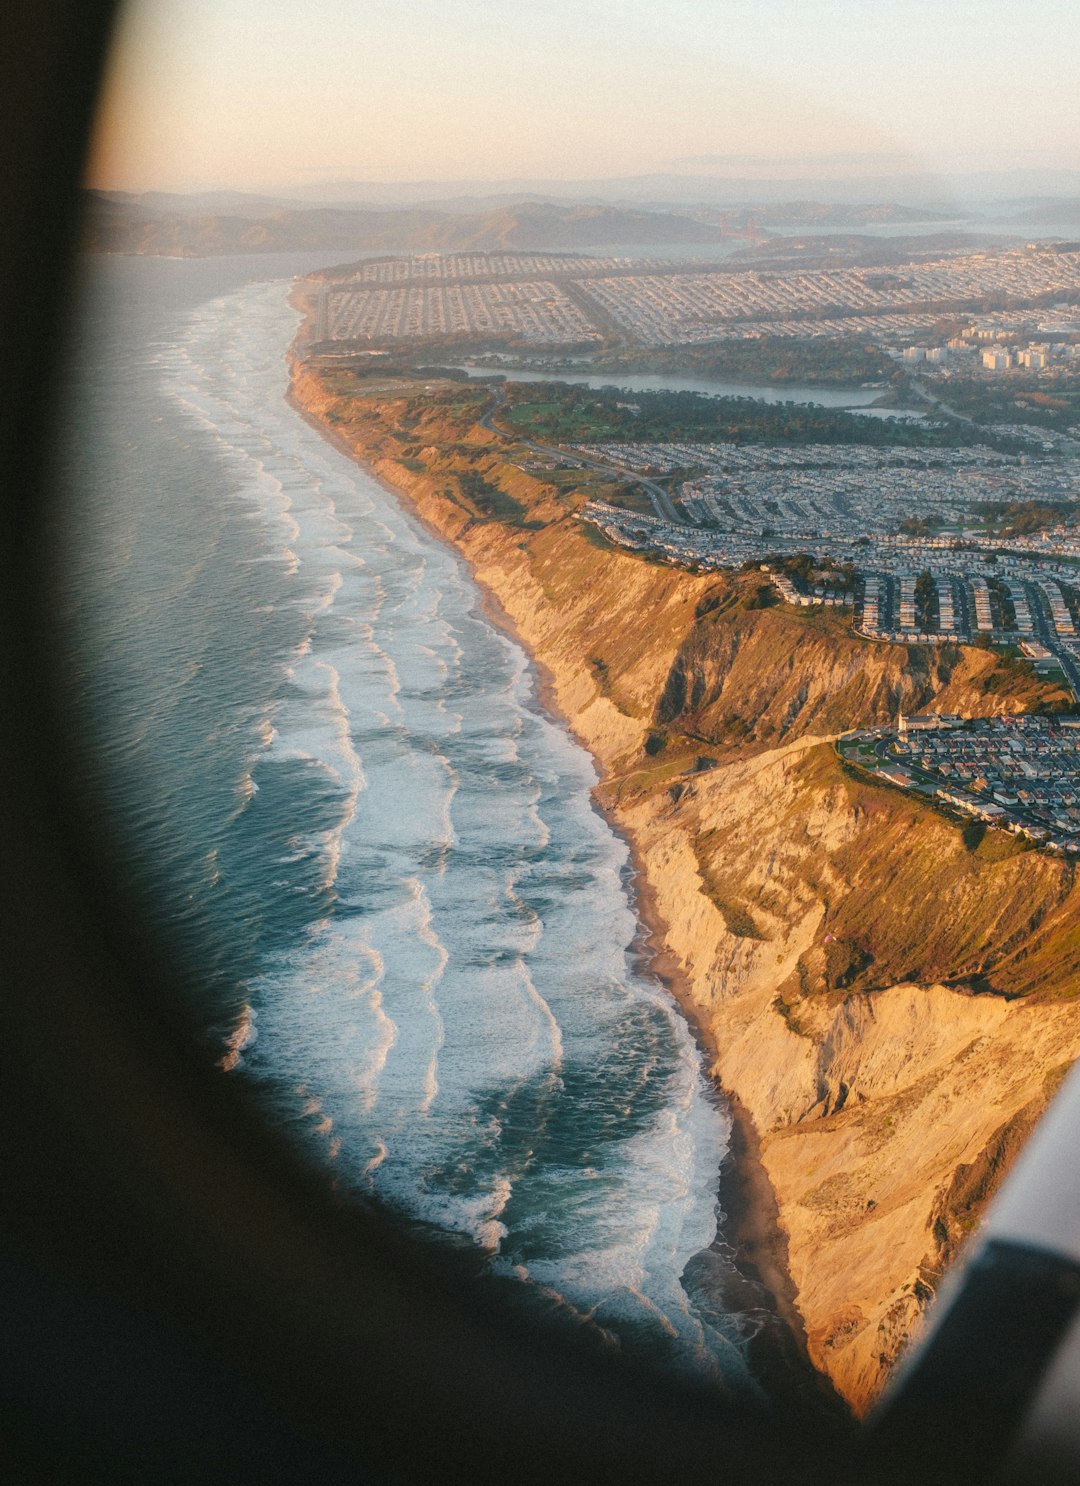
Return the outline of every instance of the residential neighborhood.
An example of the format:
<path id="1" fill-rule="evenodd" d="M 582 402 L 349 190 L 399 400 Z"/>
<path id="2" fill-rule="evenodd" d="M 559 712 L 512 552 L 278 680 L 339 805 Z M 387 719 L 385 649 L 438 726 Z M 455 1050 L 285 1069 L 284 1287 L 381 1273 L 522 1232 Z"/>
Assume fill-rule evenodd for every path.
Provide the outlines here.
<path id="1" fill-rule="evenodd" d="M 1016 716 L 969 718 L 948 715 L 900 716 L 896 728 L 859 731 L 840 740 L 838 745 L 845 760 L 899 787 L 913 790 L 947 808 L 1015 834 L 1041 846 L 1073 855 L 1080 854 L 1080 717 Z"/>
<path id="2" fill-rule="evenodd" d="M 1080 253 L 1074 244 L 1033 244 L 981 252 L 964 249 L 889 269 L 861 266 L 794 270 L 729 267 L 718 261 L 688 262 L 549 253 L 434 253 L 363 261 L 327 284 L 318 316 L 323 339 L 361 345 L 430 336 L 501 334 L 553 346 L 600 341 L 608 327 L 641 346 L 667 346 L 762 335 L 812 338 L 871 335 L 890 343 L 931 331 L 949 308 L 996 300 L 1000 303 L 981 317 L 984 328 L 1019 331 L 1031 318 L 1032 307 L 1044 315 L 1058 298 L 1068 302 L 1080 292 Z"/>

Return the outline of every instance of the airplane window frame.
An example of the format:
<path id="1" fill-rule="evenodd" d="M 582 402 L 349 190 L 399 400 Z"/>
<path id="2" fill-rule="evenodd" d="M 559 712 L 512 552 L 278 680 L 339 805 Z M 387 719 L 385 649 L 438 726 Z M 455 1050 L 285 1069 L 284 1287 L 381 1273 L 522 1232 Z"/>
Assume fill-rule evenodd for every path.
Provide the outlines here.
<path id="1" fill-rule="evenodd" d="M 17 1479 L 135 1478 L 168 1445 L 185 1480 L 228 1464 L 229 1480 L 260 1479 L 302 1461 L 327 1480 L 510 1475 L 518 1481 L 695 1478 L 720 1466 L 744 1482 L 823 1480 L 845 1450 L 838 1435 L 792 1439 L 782 1420 L 754 1414 L 572 1349 L 509 1318 L 448 1259 L 419 1247 L 380 1215 L 342 1208 L 261 1120 L 242 1090 L 214 1072 L 170 982 L 170 967 L 131 909 L 92 806 L 72 790 L 69 745 L 52 684 L 49 595 L 42 586 L 50 533 L 63 518 L 48 482 L 56 371 L 72 296 L 81 172 L 115 8 L 109 0 L 44 0 L 32 13 L 6 15 L 0 77 L 11 118 L 0 145 L 8 185 L 0 317 L 4 332 L 1 457 L 8 492 L 0 631 L 7 680 L 0 749 L 7 794 L 3 835 L 5 993 L 0 1011 L 7 1066 L 0 1099 L 16 1139 L 4 1188 L 0 1287 L 11 1319 L 4 1389 L 14 1407 L 3 1447 Z M 237 1400 L 234 1415 L 214 1413 L 208 1383 Z"/>
<path id="2" fill-rule="evenodd" d="M 866 1479 L 886 1464 L 861 1451 L 855 1430 L 788 1422 L 587 1354 L 525 1324 L 476 1281 L 474 1261 L 431 1252 L 382 1214 L 336 1203 L 321 1180 L 264 1121 L 242 1087 L 218 1075 L 174 985 L 174 965 L 135 913 L 92 802 L 78 796 L 50 647 L 49 540 L 63 516 L 50 481 L 49 445 L 62 410 L 55 381 L 72 300 L 82 169 L 116 7 L 113 0 L 41 0 L 37 7 L 0 16 L 0 85 L 10 114 L 0 144 L 7 210 L 0 222 L 0 466 L 4 479 L 0 645 L 6 679 L 0 717 L 0 776 L 3 780 L 0 1042 L 6 1054 L 0 1101 L 9 1137 L 0 1200 L 0 1299 L 7 1324 L 0 1385 L 9 1414 L 0 1438 L 0 1457 L 16 1480 L 151 1480 L 172 1470 L 180 1480 L 507 1478 L 522 1482 L 695 1479 L 804 1483 Z M 921 1444 L 886 1472 L 890 1481 L 920 1480 Z"/>

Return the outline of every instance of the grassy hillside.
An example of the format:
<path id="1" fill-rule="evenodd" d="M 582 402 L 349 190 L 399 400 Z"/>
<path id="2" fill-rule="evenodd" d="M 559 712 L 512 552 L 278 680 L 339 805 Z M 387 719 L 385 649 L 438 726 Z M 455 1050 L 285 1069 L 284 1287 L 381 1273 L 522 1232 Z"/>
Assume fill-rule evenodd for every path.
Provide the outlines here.
<path id="1" fill-rule="evenodd" d="M 1002 831 L 974 829 L 939 813 L 933 806 L 889 786 L 865 782 L 846 767 L 828 744 L 802 753 L 789 770 L 779 810 L 770 796 L 762 797 L 754 831 L 740 818 L 726 827 L 695 820 L 690 800 L 685 805 L 708 893 L 721 901 L 726 918 L 731 903 L 752 913 L 761 937 L 783 943 L 810 897 L 822 909 L 813 939 L 776 993 L 789 1009 L 807 994 L 872 991 L 900 983 L 960 984 L 975 992 L 1069 1000 L 1080 994 L 1080 895 L 1074 863 L 1030 849 Z M 765 842 L 775 854 L 768 880 L 758 885 L 759 855 Z"/>

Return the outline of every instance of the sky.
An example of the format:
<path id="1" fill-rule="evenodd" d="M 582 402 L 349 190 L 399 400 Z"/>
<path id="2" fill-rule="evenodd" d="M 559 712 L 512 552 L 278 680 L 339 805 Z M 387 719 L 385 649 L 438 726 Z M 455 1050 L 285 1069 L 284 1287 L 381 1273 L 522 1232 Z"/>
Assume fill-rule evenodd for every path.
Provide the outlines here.
<path id="1" fill-rule="evenodd" d="M 133 0 L 119 26 L 89 172 L 89 184 L 106 189 L 278 191 L 325 182 L 576 180 L 671 172 L 740 176 L 861 175 L 1080 166 L 1080 34 L 1074 0 L 629 0 L 204 0 Z"/>

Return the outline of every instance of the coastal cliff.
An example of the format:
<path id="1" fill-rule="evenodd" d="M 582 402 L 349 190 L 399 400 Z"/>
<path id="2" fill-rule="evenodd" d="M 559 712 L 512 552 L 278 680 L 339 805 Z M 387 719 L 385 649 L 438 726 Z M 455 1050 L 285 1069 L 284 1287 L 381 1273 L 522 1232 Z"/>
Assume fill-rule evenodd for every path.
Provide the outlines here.
<path id="1" fill-rule="evenodd" d="M 717 1079 L 756 1132 L 756 1145 L 776 1199 L 788 1267 L 811 1358 L 859 1413 L 870 1405 L 986 1199 L 1079 1050 L 1080 888 L 1073 864 L 1024 847 L 1002 832 L 972 830 L 894 788 L 848 769 L 831 743 L 840 732 L 922 709 L 998 714 L 1064 705 L 1066 697 L 1022 666 L 975 647 L 875 645 L 857 638 L 842 614 L 781 608 L 758 573 L 696 575 L 614 549 L 576 517 L 574 495 L 487 424 L 484 392 L 457 384 L 380 381 L 296 362 L 291 395 L 306 414 L 408 498 L 421 518 L 459 549 L 535 657 L 551 701 L 599 763 L 598 801 L 631 842 L 642 876 L 642 904 L 678 973 L 676 988 L 709 1037 Z"/>

